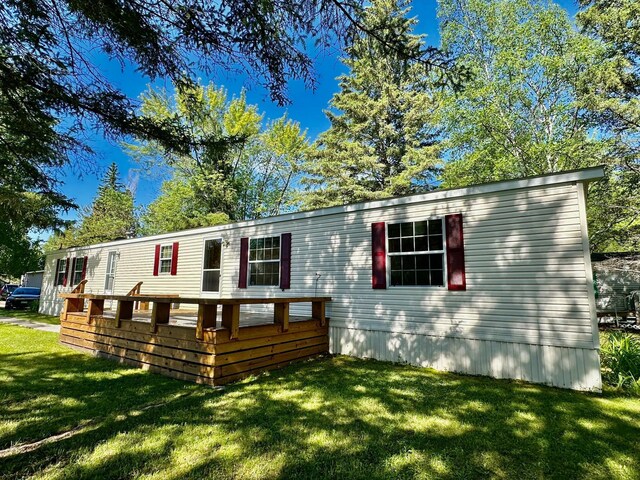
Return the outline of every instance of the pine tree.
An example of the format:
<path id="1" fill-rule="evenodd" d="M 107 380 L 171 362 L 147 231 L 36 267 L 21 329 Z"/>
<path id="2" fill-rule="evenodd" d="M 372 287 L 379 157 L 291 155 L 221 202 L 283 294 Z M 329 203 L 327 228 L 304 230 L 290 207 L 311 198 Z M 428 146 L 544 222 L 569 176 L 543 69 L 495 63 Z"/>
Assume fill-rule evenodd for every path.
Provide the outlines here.
<path id="1" fill-rule="evenodd" d="M 99 191 L 102 191 L 106 189 L 111 189 L 117 191 L 124 191 L 124 186 L 119 180 L 119 173 L 117 165 L 115 162 L 111 163 L 106 172 L 103 181 L 99 187 Z"/>
<path id="2" fill-rule="evenodd" d="M 118 168 L 116 164 L 112 162 L 98 188 L 97 195 L 90 207 L 83 209 L 76 237 L 72 241 L 77 245 L 86 245 L 104 242 L 136 235 L 136 220 L 134 208 L 134 201 L 132 193 L 120 182 Z"/>
<path id="3" fill-rule="evenodd" d="M 308 187 L 301 199 L 303 206 L 311 208 L 420 192 L 431 189 L 439 163 L 438 131 L 434 125 L 433 116 L 437 101 L 433 88 L 435 82 L 425 65 L 416 59 L 425 46 L 422 36 L 411 33 L 417 19 L 407 17 L 410 9 L 406 0 L 376 0 L 364 12 L 361 19 L 362 31 L 356 35 L 343 62 L 349 69 L 349 74 L 339 77 L 340 91 L 333 96 L 326 114 L 331 123 L 330 128 L 319 136 L 316 147 L 305 167 L 307 176 L 302 182 Z M 399 47 L 390 47 L 390 38 L 395 38 Z"/>

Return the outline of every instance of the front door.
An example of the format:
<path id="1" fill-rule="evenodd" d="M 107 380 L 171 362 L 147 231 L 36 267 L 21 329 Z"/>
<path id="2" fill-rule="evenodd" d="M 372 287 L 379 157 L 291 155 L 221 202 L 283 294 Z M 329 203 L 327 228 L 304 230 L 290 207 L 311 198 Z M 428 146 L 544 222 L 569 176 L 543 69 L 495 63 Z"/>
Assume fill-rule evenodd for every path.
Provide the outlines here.
<path id="1" fill-rule="evenodd" d="M 222 239 L 206 239 L 204 243 L 204 256 L 202 282 L 202 294 L 215 294 L 220 292 L 221 266 Z"/>
<path id="2" fill-rule="evenodd" d="M 114 287 L 117 256 L 117 251 L 112 251 L 108 253 L 106 269 L 105 282 L 105 286 L 104 288 L 105 294 L 112 294 Z"/>

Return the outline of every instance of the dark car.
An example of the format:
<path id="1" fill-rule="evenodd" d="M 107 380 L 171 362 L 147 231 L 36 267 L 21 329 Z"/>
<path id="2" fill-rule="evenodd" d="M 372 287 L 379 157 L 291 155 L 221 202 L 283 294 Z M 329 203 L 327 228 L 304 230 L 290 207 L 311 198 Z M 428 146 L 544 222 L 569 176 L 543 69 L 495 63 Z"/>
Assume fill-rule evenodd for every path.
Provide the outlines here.
<path id="1" fill-rule="evenodd" d="M 19 287 L 18 285 L 10 284 L 5 284 L 0 290 L 0 299 L 4 300 L 8 298 L 14 290 L 18 288 Z"/>
<path id="2" fill-rule="evenodd" d="M 39 288 L 27 287 L 20 287 L 15 289 L 11 295 L 7 299 L 5 303 L 5 309 L 9 310 L 13 308 L 26 308 L 35 301 L 39 301 L 41 291 Z"/>

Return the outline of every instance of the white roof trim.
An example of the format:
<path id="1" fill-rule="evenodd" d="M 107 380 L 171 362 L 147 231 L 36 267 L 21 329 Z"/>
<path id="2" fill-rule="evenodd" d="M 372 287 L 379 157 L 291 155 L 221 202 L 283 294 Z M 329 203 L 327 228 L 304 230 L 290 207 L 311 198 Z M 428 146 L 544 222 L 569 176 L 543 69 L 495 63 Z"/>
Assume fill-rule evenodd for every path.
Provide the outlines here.
<path id="1" fill-rule="evenodd" d="M 604 177 L 604 169 L 602 165 L 573 171 L 531 177 L 515 180 L 500 181 L 461 188 L 437 190 L 426 193 L 344 205 L 285 214 L 261 219 L 244 221 L 209 227 L 204 227 L 150 236 L 119 240 L 81 247 L 72 247 L 52 252 L 52 255 L 65 251 L 81 251 L 98 247 L 111 246 L 115 247 L 139 242 L 155 240 L 159 241 L 197 234 L 213 233 L 243 227 L 254 226 L 342 213 L 346 213 L 394 206 L 451 199 L 521 189 L 568 183 L 587 182 Z"/>

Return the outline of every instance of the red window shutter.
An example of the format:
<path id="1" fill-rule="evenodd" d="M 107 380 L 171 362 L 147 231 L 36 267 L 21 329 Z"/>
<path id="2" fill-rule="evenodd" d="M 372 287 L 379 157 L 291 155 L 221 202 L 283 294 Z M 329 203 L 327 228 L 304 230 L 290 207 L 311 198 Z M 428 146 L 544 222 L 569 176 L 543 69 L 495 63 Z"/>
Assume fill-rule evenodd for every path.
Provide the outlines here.
<path id="1" fill-rule="evenodd" d="M 462 214 L 445 215 L 446 246 L 447 250 L 447 264 L 448 286 L 448 290 L 466 290 L 466 281 L 464 251 L 463 224 Z"/>
<path id="2" fill-rule="evenodd" d="M 176 275 L 177 273 L 178 257 L 178 251 L 179 243 L 174 241 L 172 249 L 171 271 L 171 275 Z"/>
<path id="3" fill-rule="evenodd" d="M 86 273 L 88 260 L 88 256 L 84 256 L 83 266 L 82 273 L 82 279 L 83 281 L 86 277 Z"/>
<path id="4" fill-rule="evenodd" d="M 59 265 L 59 259 L 56 259 L 55 262 L 56 267 L 55 267 L 54 286 L 57 286 L 58 284 Z"/>
<path id="5" fill-rule="evenodd" d="M 378 222 L 376 223 L 372 223 L 372 289 L 387 289 L 386 268 L 386 241 L 385 222 Z"/>
<path id="6" fill-rule="evenodd" d="M 281 235 L 280 260 L 280 288 L 283 290 L 290 289 L 291 261 L 291 233 L 285 233 Z"/>
<path id="7" fill-rule="evenodd" d="M 249 241 L 248 237 L 242 237 L 240 243 L 240 256 L 239 275 L 238 288 L 247 288 L 247 279 L 248 259 Z"/>
<path id="8" fill-rule="evenodd" d="M 158 276 L 159 271 L 160 253 L 161 245 L 159 244 L 155 246 L 155 254 L 154 261 L 153 274 L 154 276 Z"/>
<path id="9" fill-rule="evenodd" d="M 63 282 L 62 284 L 63 286 L 67 286 L 68 278 L 69 275 L 70 259 L 71 258 L 67 257 L 66 262 L 65 270 L 65 274 L 63 278 Z"/>

